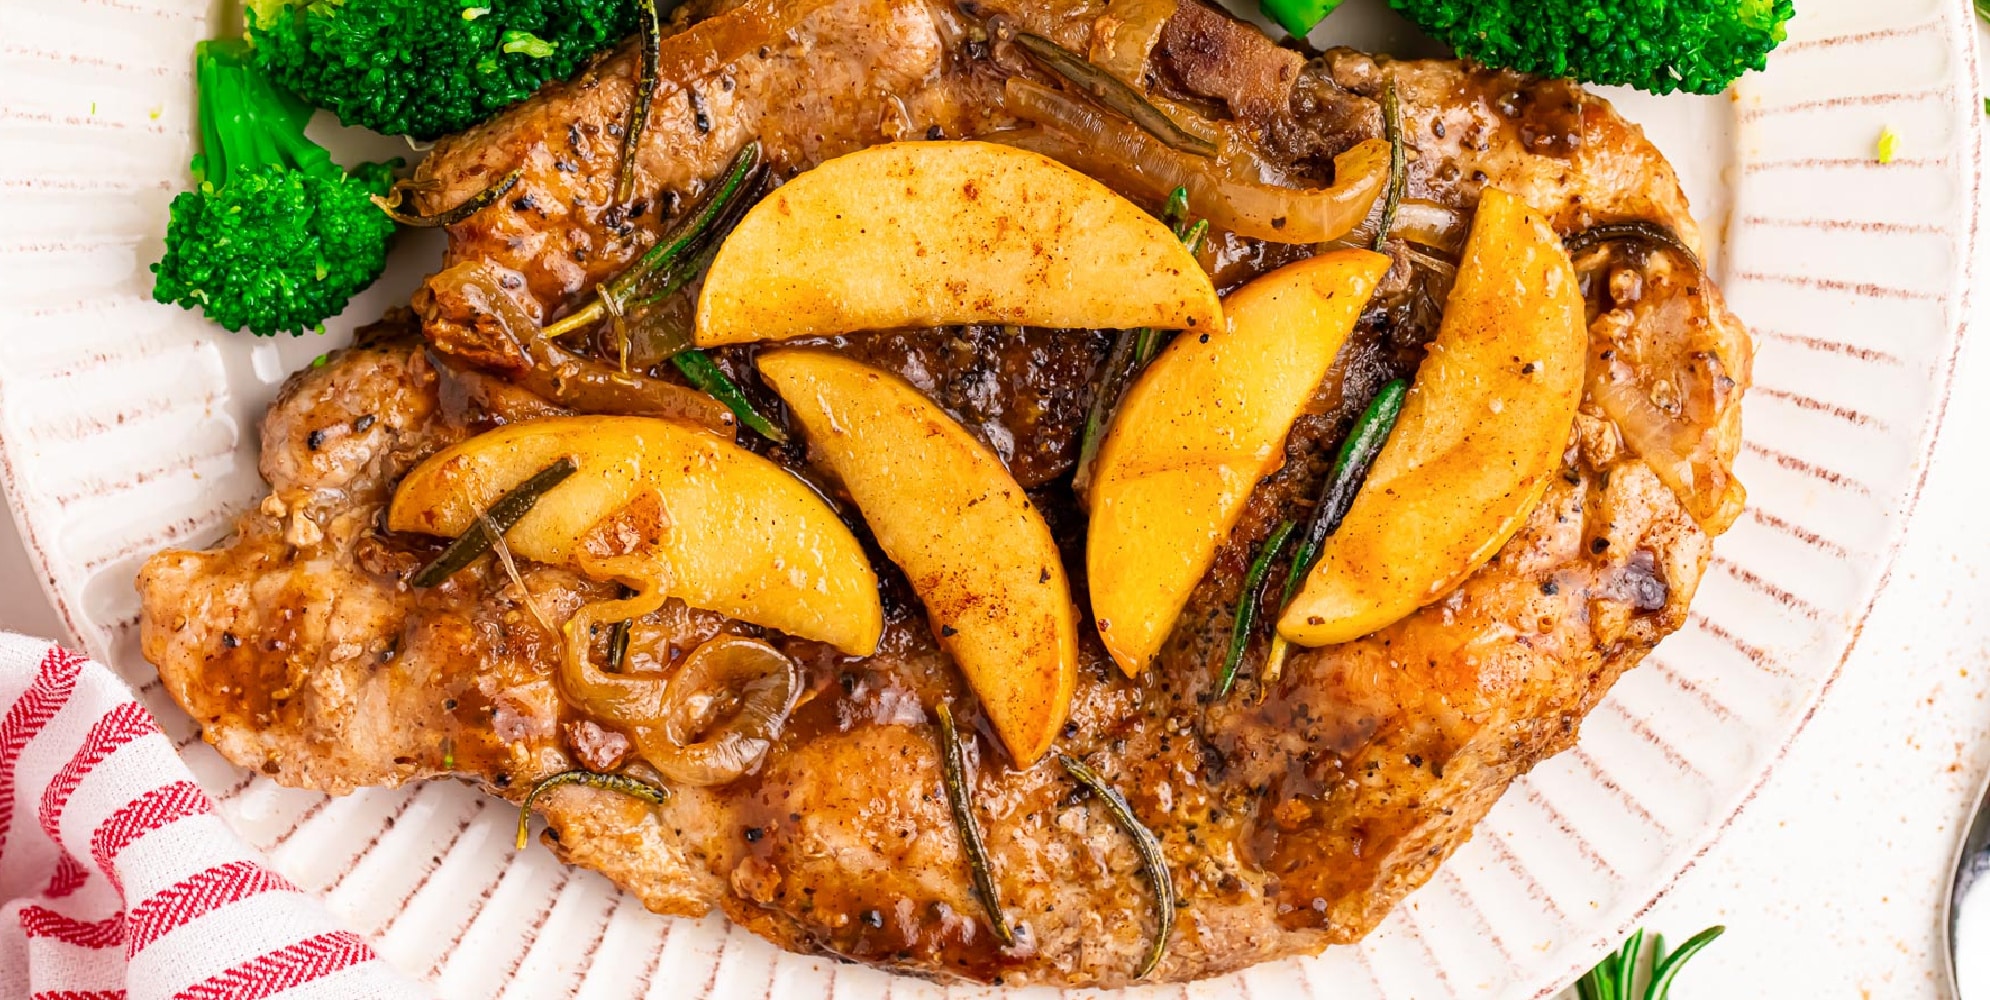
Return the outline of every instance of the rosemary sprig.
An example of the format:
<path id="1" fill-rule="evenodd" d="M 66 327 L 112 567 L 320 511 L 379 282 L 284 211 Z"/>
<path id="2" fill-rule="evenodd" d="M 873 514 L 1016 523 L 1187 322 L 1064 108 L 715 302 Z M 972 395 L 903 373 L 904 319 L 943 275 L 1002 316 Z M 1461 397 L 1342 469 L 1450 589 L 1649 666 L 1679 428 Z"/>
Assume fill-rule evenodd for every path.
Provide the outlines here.
<path id="1" fill-rule="evenodd" d="M 1704 266 L 1699 256 L 1674 230 L 1662 224 L 1644 220 L 1597 224 L 1565 238 L 1564 248 L 1572 258 L 1598 245 L 1613 242 L 1640 242 L 1680 254 L 1697 271 L 1704 271 Z"/>
<path id="2" fill-rule="evenodd" d="M 976 895 L 994 929 L 997 938 L 1005 945 L 1014 945 L 1015 936 L 1002 911 L 998 886 L 993 877 L 992 866 L 978 821 L 974 812 L 964 755 L 956 725 L 948 705 L 941 701 L 936 709 L 940 729 L 944 782 L 955 826 L 963 842 Z"/>
<path id="3" fill-rule="evenodd" d="M 1157 925 L 1150 950 L 1136 973 L 1135 979 L 1145 978 L 1157 967 L 1166 952 L 1173 925 L 1176 899 L 1171 873 L 1158 838 L 1139 819 L 1123 796 L 1088 766 L 1070 755 L 1060 753 L 1057 758 L 1071 777 L 1103 801 L 1114 820 L 1133 842 L 1155 897 Z"/>
<path id="4" fill-rule="evenodd" d="M 425 588 L 436 586 L 486 552 L 549 491 L 578 470 L 574 460 L 564 456 L 497 499 L 475 524 L 451 542 L 438 557 L 415 573 L 409 582 L 414 588 Z"/>
<path id="5" fill-rule="evenodd" d="M 636 91 L 625 126 L 616 182 L 615 204 L 626 205 L 632 197 L 635 178 L 635 159 L 648 125 L 654 95 L 660 75 L 660 14 L 655 0 L 637 0 L 637 17 L 641 38 L 641 63 L 636 84 Z"/>
<path id="6" fill-rule="evenodd" d="M 1219 700 L 1229 695 L 1256 623 L 1261 591 L 1271 564 L 1284 549 L 1296 526 L 1294 521 L 1287 519 L 1279 523 L 1261 545 L 1247 572 L 1234 617 L 1230 640 L 1215 697 Z"/>
<path id="7" fill-rule="evenodd" d="M 1378 253 L 1382 251 L 1392 228 L 1406 185 L 1406 151 L 1402 133 L 1402 120 L 1399 97 L 1395 81 L 1391 79 L 1386 84 L 1382 103 L 1385 127 L 1385 135 L 1391 146 L 1390 173 L 1382 213 L 1372 247 Z"/>
<path id="8" fill-rule="evenodd" d="M 704 352 L 695 348 L 686 350 L 672 356 L 671 361 L 692 385 L 712 396 L 728 407 L 743 424 L 775 443 L 785 444 L 790 440 L 786 432 L 759 413 L 740 387 Z"/>
<path id="9" fill-rule="evenodd" d="M 575 769 L 554 774 L 535 784 L 521 803 L 514 848 L 522 850 L 527 846 L 532 805 L 543 792 L 567 784 L 582 784 L 599 789 L 614 791 L 640 799 L 655 807 L 661 805 L 669 796 L 668 790 L 622 775 Z"/>
<path id="10" fill-rule="evenodd" d="M 1318 557 L 1326 539 L 1339 528 L 1399 417 L 1408 388 L 1407 380 L 1397 379 L 1383 385 L 1358 417 L 1355 426 L 1340 447 L 1282 585 L 1275 614 L 1284 612 Z M 1289 642 L 1275 632 L 1261 680 L 1268 684 L 1277 680 L 1289 651 Z"/>
<path id="11" fill-rule="evenodd" d="M 464 221 L 500 199 L 514 187 L 522 177 L 523 169 L 518 167 L 496 182 L 449 209 L 430 215 L 407 213 L 400 210 L 408 187 L 397 183 L 386 196 L 374 195 L 370 196 L 373 203 L 395 222 L 401 225 L 418 228 L 432 228 L 449 226 Z"/>
<path id="12" fill-rule="evenodd" d="M 720 220 L 732 211 L 743 194 L 756 188 L 761 166 L 761 148 L 756 140 L 741 149 L 706 199 L 691 211 L 633 264 L 606 284 L 605 295 L 598 295 L 571 314 L 542 328 L 541 337 L 556 338 L 609 318 L 604 298 L 611 297 L 625 307 L 653 276 L 669 276 L 680 261 L 697 253 Z"/>
<path id="13" fill-rule="evenodd" d="M 1142 94 L 1081 56 L 1045 38 L 1025 32 L 1017 32 L 1014 37 L 1015 43 L 1045 66 L 1090 96 L 1109 110 L 1126 118 L 1171 148 L 1195 155 L 1211 157 L 1218 153 L 1215 144 L 1188 132 Z"/>
<path id="14" fill-rule="evenodd" d="M 612 627 L 609 635 L 606 668 L 608 672 L 619 672 L 624 662 L 630 640 L 630 634 L 632 623 L 631 619 L 622 619 Z"/>
<path id="15" fill-rule="evenodd" d="M 1668 954 L 1660 935 L 1652 935 L 1650 949 L 1645 948 L 1645 932 L 1641 929 L 1633 934 L 1620 949 L 1607 955 L 1574 985 L 1582 1000 L 1667 1000 L 1672 982 L 1685 963 L 1723 933 L 1725 928 L 1717 925 L 1702 931 Z M 1635 990 L 1641 960 L 1648 970 L 1642 994 Z"/>

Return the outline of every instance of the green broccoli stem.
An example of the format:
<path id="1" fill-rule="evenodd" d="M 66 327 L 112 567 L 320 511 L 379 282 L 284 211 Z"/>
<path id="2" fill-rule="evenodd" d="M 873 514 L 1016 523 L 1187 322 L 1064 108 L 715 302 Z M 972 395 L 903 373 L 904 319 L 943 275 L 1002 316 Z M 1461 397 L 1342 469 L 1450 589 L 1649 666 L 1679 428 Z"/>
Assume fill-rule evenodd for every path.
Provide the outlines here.
<path id="1" fill-rule="evenodd" d="M 245 172 L 267 166 L 280 166 L 319 176 L 338 176 L 344 174 L 326 151 L 303 134 L 312 111 L 301 100 L 277 87 L 251 63 L 250 44 L 238 39 L 201 41 L 196 48 L 196 72 L 199 89 L 199 119 L 203 142 L 202 179 L 222 188 Z"/>
<path id="2" fill-rule="evenodd" d="M 1310 30 L 1334 11 L 1343 0 L 1260 0 L 1260 8 L 1264 14 L 1276 22 L 1295 38 L 1304 38 Z"/>

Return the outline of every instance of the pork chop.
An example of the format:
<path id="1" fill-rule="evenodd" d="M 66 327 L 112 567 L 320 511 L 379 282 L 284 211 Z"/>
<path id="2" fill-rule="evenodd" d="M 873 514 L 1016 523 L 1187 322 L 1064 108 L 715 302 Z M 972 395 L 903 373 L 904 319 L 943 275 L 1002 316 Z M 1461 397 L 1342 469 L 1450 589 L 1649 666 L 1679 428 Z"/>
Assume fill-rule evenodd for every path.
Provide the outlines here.
<path id="1" fill-rule="evenodd" d="M 1681 625 L 1716 536 L 1740 508 L 1730 472 L 1751 356 L 1745 333 L 1690 256 L 1657 241 L 1591 247 L 1576 256 L 1591 308 L 1590 384 L 1561 471 L 1518 535 L 1455 592 L 1369 637 L 1301 653 L 1250 697 L 1211 698 L 1247 562 L 1264 535 L 1316 493 L 1329 453 L 1377 384 L 1412 372 L 1436 326 L 1428 275 L 1397 246 L 1398 265 L 1189 605 L 1155 667 L 1130 681 L 1086 635 L 1078 691 L 1058 747 L 1109 776 L 1160 840 L 1177 890 L 1175 931 L 1154 980 L 1190 980 L 1359 939 L 1454 851 L 1514 778 L 1573 742 L 1584 714 L 1661 638 Z M 227 758 L 286 784 L 332 791 L 456 776 L 513 800 L 554 772 L 631 766 L 628 737 L 586 716 L 559 691 L 560 623 L 613 588 L 552 567 L 521 563 L 516 580 L 489 559 L 428 590 L 407 581 L 438 543 L 383 532 L 380 513 L 413 463 L 480 428 L 560 411 L 500 377 L 517 363 L 466 298 L 432 286 L 414 319 L 397 315 L 324 365 L 295 374 L 263 424 L 262 470 L 272 492 L 216 549 L 160 553 L 143 570 L 144 648 L 174 696 Z M 863 659 L 672 603 L 635 623 L 624 670 L 664 679 L 687 651 L 719 632 L 763 635 L 804 667 L 804 699 L 775 747 L 748 777 L 714 788 L 680 788 L 659 807 L 590 787 L 564 786 L 540 798 L 553 850 L 616 881 L 657 912 L 696 915 L 714 908 L 779 944 L 947 980 L 1115 987 L 1133 979 L 1155 929 L 1155 901 L 1132 846 L 1101 805 L 1052 765 L 1013 768 L 904 587 L 882 560 L 887 616 L 880 652 Z M 633 88 L 626 50 L 474 131 L 440 144 L 422 170 L 446 205 L 522 165 L 524 177 L 503 203 L 452 229 L 450 259 L 497 268 L 518 309 L 540 320 L 625 264 L 744 141 L 758 136 L 783 172 L 893 137 L 978 135 L 1015 124 L 994 95 L 1007 67 L 980 27 L 1000 15 L 1094 57 L 1111 48 L 1114 20 L 1100 6 L 883 0 L 749 0 L 673 33 L 637 190 L 662 192 L 627 214 L 610 207 L 616 132 Z M 1638 129 L 1581 88 L 1447 62 L 1400 62 L 1343 50 L 1309 58 L 1189 0 L 1156 33 L 1150 86 L 1249 138 L 1265 167 L 1298 184 L 1328 181 L 1333 155 L 1382 132 L 1377 99 L 1393 80 L 1404 110 L 1410 197 L 1464 217 L 1488 184 L 1521 196 L 1568 236 L 1600 222 L 1641 222 L 1699 241 L 1673 172 Z M 905 375 L 1001 451 L 1040 502 L 1077 570 L 1083 530 L 1067 484 L 1074 439 L 1104 343 L 1099 333 L 963 328 L 841 338 L 825 345 Z M 977 904 L 943 786 L 933 706 L 952 702 L 968 738 L 971 781 L 1014 945 L 998 942 Z M 1218 234 L 1204 260 L 1226 288 L 1313 250 Z M 750 350 L 724 360 L 750 381 Z"/>

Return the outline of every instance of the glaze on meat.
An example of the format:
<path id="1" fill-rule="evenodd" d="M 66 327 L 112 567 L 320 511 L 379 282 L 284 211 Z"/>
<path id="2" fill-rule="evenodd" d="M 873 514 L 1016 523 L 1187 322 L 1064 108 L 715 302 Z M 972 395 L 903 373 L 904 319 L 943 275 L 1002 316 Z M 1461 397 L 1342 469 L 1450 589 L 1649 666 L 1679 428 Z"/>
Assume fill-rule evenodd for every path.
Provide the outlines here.
<path id="1" fill-rule="evenodd" d="M 1611 246 L 1578 259 L 1592 308 L 1592 384 L 1644 391 L 1688 448 L 1656 464 L 1594 394 L 1585 400 L 1561 473 L 1518 535 L 1450 596 L 1361 641 L 1295 654 L 1278 682 L 1211 700 L 1246 562 L 1264 535 L 1314 496 L 1332 449 L 1377 384 L 1412 373 L 1438 317 L 1429 279 L 1392 243 L 1399 263 L 1187 609 L 1158 662 L 1135 682 L 1120 675 L 1088 632 L 1076 699 L 1059 747 L 1111 777 L 1163 843 L 1181 900 L 1161 980 L 1191 980 L 1359 939 L 1463 842 L 1513 778 L 1574 742 L 1583 715 L 1684 616 L 1711 549 L 1741 499 L 1730 475 L 1750 357 L 1746 334 L 1691 263 L 1659 249 Z M 424 456 L 485 427 L 559 411 L 502 377 L 518 360 L 459 299 L 427 294 L 325 365 L 295 374 L 263 425 L 262 470 L 272 492 L 218 548 L 160 553 L 142 571 L 145 650 L 178 700 L 228 758 L 284 783 L 336 792 L 453 775 L 516 801 L 539 778 L 574 767 L 634 767 L 627 738 L 579 712 L 556 687 L 559 641 L 543 629 L 613 590 L 560 569 L 522 564 L 521 589 L 487 559 L 430 591 L 406 583 L 441 543 L 382 533 L 380 515 L 401 475 Z M 680 789 L 660 808 L 579 785 L 543 797 L 550 846 L 568 860 L 603 872 L 658 912 L 697 915 L 715 908 L 779 944 L 943 979 L 1113 987 L 1127 984 L 1149 944 L 1154 904 L 1129 841 L 1055 765 L 1013 770 L 902 582 L 877 558 L 887 596 L 884 645 L 868 659 L 770 634 L 807 672 L 802 706 L 758 771 L 726 787 Z M 627 50 L 474 131 L 440 144 L 422 170 L 446 205 L 520 164 L 527 172 L 510 198 L 451 230 L 450 260 L 491 263 L 533 319 L 558 315 L 642 249 L 748 137 L 760 137 L 781 172 L 894 137 L 977 135 L 1011 125 L 991 95 L 1007 67 L 974 26 L 1001 15 L 1084 53 L 1110 28 L 1104 5 L 841 0 L 745 0 L 749 21 L 679 25 L 636 187 L 657 197 L 626 217 L 605 207 L 632 74 Z M 1162 31 L 1150 65 L 1153 89 L 1243 127 L 1269 165 L 1320 184 L 1335 154 L 1380 133 L 1380 88 L 1396 81 L 1411 149 L 1410 197 L 1463 213 L 1493 184 L 1541 209 L 1565 235 L 1602 221 L 1648 220 L 1700 241 L 1672 171 L 1640 132 L 1579 87 L 1441 62 L 1398 62 L 1343 50 L 1309 58 L 1188 0 Z M 842 337 L 826 345 L 904 375 L 995 448 L 1046 510 L 1075 572 L 1083 542 L 1068 477 L 1104 334 L 963 328 Z M 1016 945 L 996 942 L 976 902 L 943 789 L 933 706 L 944 699 L 961 718 L 980 816 Z M 673 603 L 634 624 L 626 670 L 662 677 L 705 637 L 765 631 Z M 1216 234 L 1204 259 L 1224 288 L 1311 251 Z M 751 348 L 733 348 L 721 360 L 751 386 Z M 804 464 L 801 445 L 773 454 Z"/>

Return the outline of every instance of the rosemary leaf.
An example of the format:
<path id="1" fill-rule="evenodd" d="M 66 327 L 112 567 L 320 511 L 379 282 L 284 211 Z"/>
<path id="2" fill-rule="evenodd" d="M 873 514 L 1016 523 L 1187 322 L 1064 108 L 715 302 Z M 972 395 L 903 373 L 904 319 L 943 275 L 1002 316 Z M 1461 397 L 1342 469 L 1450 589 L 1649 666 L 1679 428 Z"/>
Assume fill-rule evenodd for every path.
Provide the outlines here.
<path id="1" fill-rule="evenodd" d="M 1157 924 L 1151 948 L 1135 975 L 1135 979 L 1143 979 L 1155 969 L 1165 955 L 1173 926 L 1176 897 L 1171 874 L 1159 840 L 1139 819 L 1123 796 L 1088 766 L 1070 755 L 1059 754 L 1057 758 L 1073 779 L 1100 798 L 1115 821 L 1133 842 L 1153 891 L 1157 917 Z"/>
<path id="2" fill-rule="evenodd" d="M 685 257 L 696 254 L 722 219 L 733 213 L 743 195 L 757 188 L 761 164 L 761 148 L 757 141 L 747 143 L 730 163 L 727 170 L 714 185 L 711 194 L 624 271 L 607 283 L 607 293 L 625 306 L 646 281 L 671 272 Z M 602 296 L 597 295 L 571 314 L 541 329 L 540 337 L 556 338 L 597 323 L 608 315 Z"/>
<path id="3" fill-rule="evenodd" d="M 577 769 L 558 773 L 548 777 L 535 784 L 521 803 L 514 848 L 522 850 L 527 846 L 532 805 L 543 792 L 562 785 L 579 783 L 599 789 L 617 792 L 643 800 L 653 806 L 661 806 L 670 793 L 666 790 L 624 775 L 595 772 Z"/>
<path id="4" fill-rule="evenodd" d="M 1400 415 L 1409 382 L 1399 379 L 1385 384 L 1370 401 L 1338 451 L 1280 595 L 1280 610 L 1288 603 L 1311 568 L 1325 542 L 1340 526 Z"/>
<path id="5" fill-rule="evenodd" d="M 671 361 L 693 386 L 717 399 L 733 412 L 740 422 L 777 444 L 785 444 L 790 439 L 786 433 L 757 411 L 740 387 L 701 350 L 691 349 L 672 356 Z"/>
<path id="6" fill-rule="evenodd" d="M 660 15 L 656 0 L 637 0 L 637 17 L 641 39 L 641 63 L 636 84 L 635 98 L 625 125 L 615 188 L 615 204 L 626 205 L 632 198 L 635 179 L 635 160 L 648 125 L 653 99 L 660 75 Z"/>
<path id="7" fill-rule="evenodd" d="M 436 586 L 486 552 L 549 491 L 578 470 L 572 458 L 562 457 L 503 495 L 480 516 L 479 521 L 456 539 L 433 561 L 415 573 L 410 582 L 413 587 L 424 588 Z"/>
<path id="8" fill-rule="evenodd" d="M 449 226 L 464 221 L 500 199 L 514 187 L 522 177 L 523 169 L 519 168 L 450 209 L 430 215 L 406 213 L 399 210 L 407 188 L 398 184 L 385 197 L 378 195 L 370 196 L 373 203 L 395 222 L 401 225 L 417 228 L 433 228 Z"/>
<path id="9" fill-rule="evenodd" d="M 1671 983 L 1685 963 L 1726 931 L 1724 926 L 1717 925 L 1708 928 L 1690 938 L 1671 954 L 1657 959 L 1645 995 L 1645 1000 L 1668 1000 Z"/>
<path id="10" fill-rule="evenodd" d="M 1672 229 L 1662 224 L 1643 220 L 1597 224 L 1565 238 L 1564 247 L 1572 258 L 1596 246 L 1613 242 L 1639 242 L 1651 248 L 1667 250 L 1679 254 L 1697 271 L 1704 271 L 1704 266 L 1698 254 Z"/>
<path id="11" fill-rule="evenodd" d="M 944 782 L 955 826 L 966 852 L 975 893 L 995 931 L 997 938 L 1005 945 L 1014 945 L 1015 936 L 1002 911 L 997 884 L 994 879 L 990 860 L 979 824 L 974 812 L 964 755 L 952 713 L 946 703 L 941 702 L 936 709 L 940 729 Z"/>
<path id="12" fill-rule="evenodd" d="M 626 656 L 632 623 L 631 619 L 622 619 L 612 627 L 609 638 L 606 670 L 611 673 L 620 672 Z"/>
<path id="13" fill-rule="evenodd" d="M 1614 975 L 1616 996 L 1622 1000 L 1632 997 L 1639 958 L 1643 951 L 1644 931 L 1640 928 L 1627 939 L 1618 953 Z"/>
<path id="14" fill-rule="evenodd" d="M 1279 523 L 1261 545 L 1247 572 L 1235 614 L 1229 643 L 1215 697 L 1220 700 L 1229 695 L 1257 620 L 1257 610 L 1261 604 L 1260 595 L 1271 564 L 1283 550 L 1297 524 L 1288 519 Z"/>
<path id="15" fill-rule="evenodd" d="M 1372 247 L 1378 253 L 1382 251 L 1392 228 L 1406 185 L 1406 152 L 1402 132 L 1402 120 L 1399 97 L 1395 81 L 1391 79 L 1386 85 L 1382 104 L 1384 113 L 1385 135 L 1391 146 L 1390 173 L 1381 217 Z"/>

